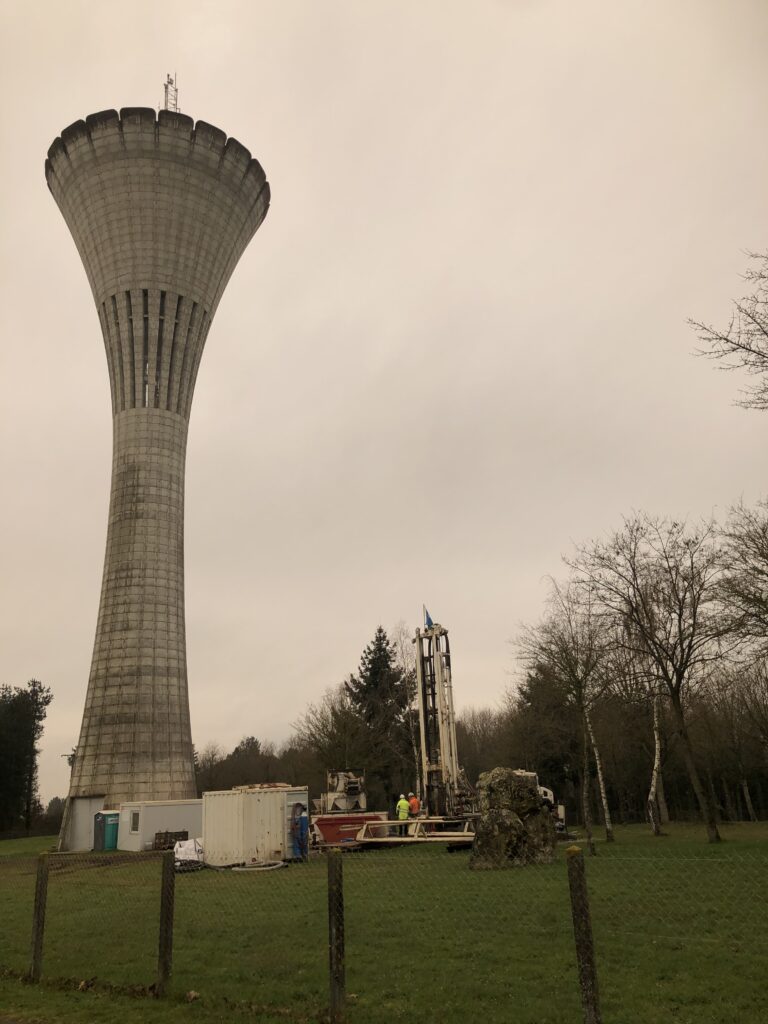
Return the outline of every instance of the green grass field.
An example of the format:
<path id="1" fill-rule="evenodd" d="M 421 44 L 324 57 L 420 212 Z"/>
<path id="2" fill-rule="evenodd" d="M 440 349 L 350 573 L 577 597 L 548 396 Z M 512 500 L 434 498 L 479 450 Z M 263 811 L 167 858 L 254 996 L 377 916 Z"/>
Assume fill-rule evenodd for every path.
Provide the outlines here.
<path id="1" fill-rule="evenodd" d="M 158 861 L 140 856 L 94 855 L 51 865 L 42 986 L 25 985 L 16 977 L 28 964 L 35 863 L 33 853 L 50 845 L 46 839 L 0 842 L 0 964 L 12 972 L 0 977 L 0 1007 L 15 1019 L 76 1022 L 196 1020 L 203 1024 L 242 1016 L 261 1021 L 322 1021 L 327 1015 L 327 902 L 324 860 L 259 874 L 205 871 L 177 876 L 173 987 L 165 1001 L 125 993 L 154 981 L 160 873 Z M 564 855 L 550 866 L 494 872 L 470 872 L 467 853 L 406 849 L 348 854 L 344 859 L 349 1015 L 350 1024 L 383 1024 L 391 1021 L 502 1024 L 557 1024 L 581 1020 Z M 598 857 L 586 859 L 605 1024 L 757 1024 L 768 1019 L 768 996 L 763 978 L 768 951 L 768 824 L 724 827 L 725 843 L 708 847 L 699 828 L 675 825 L 668 836 L 657 840 L 640 827 L 618 829 L 616 845 L 599 844 Z M 71 980 L 89 982 L 88 991 L 78 992 Z M 183 1000 L 190 989 L 200 994 L 192 1004 Z"/>

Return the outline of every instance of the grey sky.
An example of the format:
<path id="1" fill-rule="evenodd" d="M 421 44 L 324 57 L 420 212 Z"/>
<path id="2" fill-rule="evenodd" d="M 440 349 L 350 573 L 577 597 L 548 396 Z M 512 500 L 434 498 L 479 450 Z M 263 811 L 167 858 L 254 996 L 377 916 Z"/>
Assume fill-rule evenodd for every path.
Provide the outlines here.
<path id="1" fill-rule="evenodd" d="M 80 259 L 42 177 L 46 149 L 65 125 L 101 108 L 159 104 L 165 72 L 178 72 L 181 110 L 237 137 L 263 163 L 272 187 L 273 207 L 232 278 L 211 330 L 192 408 L 187 471 L 186 580 L 189 675 L 194 740 L 231 746 L 245 733 L 281 741 L 305 706 L 351 670 L 378 623 L 418 625 L 422 601 L 451 632 L 458 706 L 496 703 L 510 680 L 510 639 L 519 621 L 539 617 L 547 572 L 557 574 L 570 543 L 607 531 L 634 507 L 681 516 L 720 512 L 741 495 L 751 502 L 764 492 L 766 418 L 731 406 L 740 381 L 693 357 L 687 315 L 723 323 L 741 286 L 745 249 L 765 249 L 768 218 L 768 7 L 763 0 L 530 0 L 313 2 L 13 3 L 2 3 L 2 315 L 0 435 L 0 681 L 18 684 L 35 675 L 54 689 L 40 770 L 43 798 L 66 792 L 65 754 L 77 740 L 91 656 L 105 542 L 111 455 L 109 386 L 98 321 Z"/>

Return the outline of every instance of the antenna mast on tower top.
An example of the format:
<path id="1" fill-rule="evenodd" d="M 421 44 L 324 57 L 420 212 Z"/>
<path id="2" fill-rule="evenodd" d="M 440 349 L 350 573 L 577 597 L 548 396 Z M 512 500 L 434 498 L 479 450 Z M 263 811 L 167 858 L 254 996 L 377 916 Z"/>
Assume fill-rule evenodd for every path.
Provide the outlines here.
<path id="1" fill-rule="evenodd" d="M 175 71 L 173 75 L 167 74 L 166 80 L 164 84 L 164 100 L 162 109 L 179 113 L 178 96 L 178 89 Z"/>

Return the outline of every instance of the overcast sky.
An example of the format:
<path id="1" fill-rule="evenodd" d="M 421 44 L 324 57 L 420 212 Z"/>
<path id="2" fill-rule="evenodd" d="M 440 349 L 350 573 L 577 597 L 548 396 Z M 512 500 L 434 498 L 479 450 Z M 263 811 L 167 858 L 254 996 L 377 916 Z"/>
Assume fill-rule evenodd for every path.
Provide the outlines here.
<path id="1" fill-rule="evenodd" d="M 178 72 L 181 111 L 233 134 L 262 162 L 272 187 L 272 210 L 233 274 L 211 330 L 193 402 L 187 463 L 186 592 L 189 679 L 194 742 L 232 747 L 245 733 L 281 742 L 305 707 L 352 670 L 377 625 L 419 624 L 422 602 L 451 632 L 457 705 L 495 705 L 515 668 L 509 641 L 520 622 L 539 617 L 547 583 L 573 542 L 603 534 L 634 509 L 692 517 L 721 514 L 740 496 L 751 502 L 766 493 L 766 416 L 733 407 L 740 381 L 691 356 L 696 342 L 685 318 L 726 322 L 732 298 L 743 293 L 744 251 L 768 247 L 768 4 L 763 0 L 349 0 L 20 3 L 2 0 L 0 443 L 0 683 L 40 678 L 55 691 L 42 745 L 42 798 L 67 792 L 66 754 L 77 741 L 90 665 L 104 556 L 111 463 L 110 390 L 98 320 L 78 253 L 43 180 L 46 148 L 67 124 L 103 108 L 159 104 L 166 72 Z"/>

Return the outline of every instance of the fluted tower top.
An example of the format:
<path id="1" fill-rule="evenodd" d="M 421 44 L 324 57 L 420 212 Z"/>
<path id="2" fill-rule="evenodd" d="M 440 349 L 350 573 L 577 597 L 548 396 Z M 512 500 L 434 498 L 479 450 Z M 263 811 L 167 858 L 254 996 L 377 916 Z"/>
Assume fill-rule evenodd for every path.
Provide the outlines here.
<path id="1" fill-rule="evenodd" d="M 205 122 L 163 109 L 158 116 L 152 108 L 131 107 L 94 113 L 66 128 L 50 147 L 45 166 L 46 181 L 74 237 L 98 307 L 111 296 L 134 289 L 157 289 L 185 296 L 202 307 L 211 319 L 234 267 L 268 210 L 271 193 L 262 167 L 237 140 Z"/>

